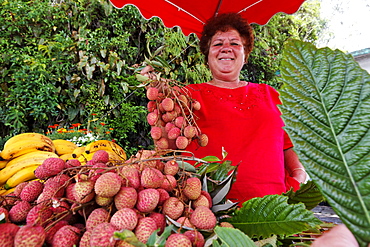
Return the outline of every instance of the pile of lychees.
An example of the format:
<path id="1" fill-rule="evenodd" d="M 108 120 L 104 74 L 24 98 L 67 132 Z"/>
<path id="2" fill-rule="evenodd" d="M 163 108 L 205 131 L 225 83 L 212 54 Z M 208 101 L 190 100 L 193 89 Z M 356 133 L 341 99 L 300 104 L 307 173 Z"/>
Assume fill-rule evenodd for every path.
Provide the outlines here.
<path id="1" fill-rule="evenodd" d="M 190 97 L 186 89 L 176 85 L 171 85 L 168 80 L 161 80 L 159 81 L 153 81 L 147 88 L 146 95 L 149 100 L 147 107 L 149 113 L 147 115 L 147 121 L 151 126 L 151 136 L 154 140 L 157 148 L 162 149 L 174 148 L 175 149 L 184 150 L 189 145 L 191 141 L 196 140 L 200 146 L 206 146 L 208 142 L 208 138 L 206 134 L 202 133 L 196 124 L 195 120 L 196 117 L 194 113 L 201 108 L 200 103 Z"/>
<path id="2" fill-rule="evenodd" d="M 201 181 L 196 175 L 181 168 L 175 157 L 160 157 L 153 151 L 144 149 L 123 163 L 116 163 L 108 162 L 108 153 L 103 150 L 98 150 L 91 160 L 81 166 L 77 160 L 70 160 L 66 162 L 58 158 L 49 158 L 34 171 L 38 179 L 20 184 L 13 193 L 0 198 L 0 213 L 6 216 L 6 223 L 1 224 L 0 238 L 1 246 L 61 246 L 66 247 L 75 245 L 80 247 L 89 246 L 132 246 L 129 239 L 122 239 L 115 237 L 114 233 L 126 230 L 132 231 L 139 242 L 146 243 L 153 232 L 159 229 L 158 235 L 164 231 L 165 227 L 176 222 L 181 226 L 167 238 L 166 246 L 204 246 L 205 239 L 202 233 L 213 229 L 218 222 L 212 210 L 212 199 L 206 191 L 202 191 Z"/>

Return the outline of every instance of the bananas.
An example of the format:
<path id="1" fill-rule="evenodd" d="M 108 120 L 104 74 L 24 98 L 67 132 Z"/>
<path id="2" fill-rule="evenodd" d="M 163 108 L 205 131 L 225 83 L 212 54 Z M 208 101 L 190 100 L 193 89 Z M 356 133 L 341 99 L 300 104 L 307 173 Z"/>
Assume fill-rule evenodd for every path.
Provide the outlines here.
<path id="1" fill-rule="evenodd" d="M 19 134 L 11 138 L 4 144 L 4 148 L 1 153 L 1 157 L 5 160 L 10 160 L 28 153 L 36 151 L 42 151 L 55 152 L 55 147 L 52 140 L 46 136 L 41 134 L 35 133 L 22 133 L 24 134 Z"/>
<path id="2" fill-rule="evenodd" d="M 11 160 L 7 163 L 6 167 L 1 170 L 0 171 L 0 185 L 5 184 L 8 179 L 20 170 L 29 167 L 37 165 L 41 165 L 45 159 L 52 157 L 56 157 L 57 158 L 59 157 L 56 153 L 44 151 L 33 151 L 35 152 L 30 152 L 20 156 Z"/>
<path id="3" fill-rule="evenodd" d="M 109 150 L 105 150 L 109 155 L 109 161 L 113 162 L 117 162 L 126 161 L 122 157 L 118 155 L 114 152 Z M 87 154 L 88 153 L 82 153 L 78 159 L 82 165 L 86 164 L 87 161 L 91 160 L 93 156 L 96 151 L 95 152 Z"/>
<path id="4" fill-rule="evenodd" d="M 73 153 L 69 153 L 61 155 L 60 154 L 59 158 L 65 161 L 65 162 L 71 159 L 74 159 L 73 155 L 71 154 Z"/>
<path id="5" fill-rule="evenodd" d="M 55 147 L 55 152 L 60 156 L 64 155 L 65 154 L 72 154 L 72 153 L 78 146 L 74 143 L 70 141 L 62 139 L 57 139 L 52 141 Z"/>
<path id="6" fill-rule="evenodd" d="M 126 154 L 123 148 L 114 142 L 107 140 L 97 140 L 99 141 L 95 141 L 88 144 L 85 149 L 85 153 L 89 154 L 90 153 L 96 152 L 98 150 L 104 150 L 112 152 L 116 154 L 120 157 L 121 160 L 126 160 L 127 158 Z"/>
<path id="7" fill-rule="evenodd" d="M 0 163 L 0 169 L 4 168 L 7 164 L 9 161 L 7 160 L 1 160 Z"/>
<path id="8" fill-rule="evenodd" d="M 75 158 L 75 159 L 80 157 L 81 154 L 84 153 L 86 147 L 84 146 L 80 146 L 82 147 L 77 147 L 72 153 L 73 158 Z"/>
<path id="9" fill-rule="evenodd" d="M 4 186 L 5 189 L 8 189 L 16 187 L 20 183 L 34 179 L 36 179 L 34 172 L 39 165 L 32 165 L 34 166 L 27 167 L 20 170 L 19 170 L 7 180 L 5 185 Z"/>

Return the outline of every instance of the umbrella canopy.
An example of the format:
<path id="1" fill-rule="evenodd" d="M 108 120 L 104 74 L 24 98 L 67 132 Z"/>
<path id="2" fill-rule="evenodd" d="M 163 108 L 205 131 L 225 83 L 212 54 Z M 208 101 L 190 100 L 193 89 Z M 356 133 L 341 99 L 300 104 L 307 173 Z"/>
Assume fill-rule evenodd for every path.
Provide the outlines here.
<path id="1" fill-rule="evenodd" d="M 283 12 L 288 14 L 292 14 L 298 10 L 301 5 L 306 0 L 110 0 L 113 5 L 117 8 L 122 8 L 126 5 L 133 5 L 137 7 L 144 18 L 149 19 L 153 17 L 159 17 L 163 22 L 165 26 L 171 28 L 178 25 L 186 36 L 194 32 L 199 38 L 202 31 L 204 23 L 210 18 L 220 13 L 234 12 L 239 13 L 250 23 L 256 23 L 262 25 L 266 24 L 273 15 L 279 12 Z"/>

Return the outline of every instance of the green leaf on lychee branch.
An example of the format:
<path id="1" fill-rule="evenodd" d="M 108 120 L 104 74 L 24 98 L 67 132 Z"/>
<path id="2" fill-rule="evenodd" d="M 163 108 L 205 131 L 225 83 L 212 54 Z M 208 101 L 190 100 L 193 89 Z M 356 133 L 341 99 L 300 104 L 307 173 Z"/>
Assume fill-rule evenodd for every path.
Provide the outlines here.
<path id="1" fill-rule="evenodd" d="M 138 247 L 144 247 L 148 246 L 138 240 L 136 236 L 132 231 L 125 229 L 121 231 L 117 231 L 114 233 L 114 237 L 118 239 L 123 240 L 132 245 Z"/>
<path id="2" fill-rule="evenodd" d="M 178 164 L 180 169 L 182 169 L 186 171 L 195 173 L 196 172 L 196 168 L 194 166 L 187 162 L 181 161 L 176 161 Z"/>
<path id="3" fill-rule="evenodd" d="M 166 219 L 173 224 L 171 225 L 176 231 L 181 228 L 181 229 L 190 230 L 195 230 L 194 228 L 188 227 L 174 220 L 166 215 Z"/>
<path id="4" fill-rule="evenodd" d="M 312 211 L 306 209 L 304 203 L 292 204 L 288 204 L 288 197 L 280 195 L 268 195 L 262 198 L 253 198 L 243 203 L 242 208 L 235 210 L 231 218 L 226 219 L 226 221 L 230 222 L 234 227 L 239 229 L 252 238 L 266 238 L 275 235 L 282 237 L 288 236 L 302 232 L 312 228 L 319 228 L 322 222 L 314 216 Z"/>
<path id="5" fill-rule="evenodd" d="M 296 204 L 300 202 L 304 203 L 306 208 L 306 209 L 310 210 L 317 206 L 318 204 L 324 200 L 324 198 L 318 187 L 315 185 L 313 181 L 309 181 L 305 184 L 301 184 L 301 185 L 300 189 L 294 192 L 292 189 L 287 192 L 282 194 L 288 196 L 288 203 L 291 204 Z"/>
<path id="6" fill-rule="evenodd" d="M 216 186 L 213 190 L 209 192 L 211 196 L 213 205 L 216 205 L 221 202 L 224 201 L 231 188 L 231 187 L 233 180 L 234 177 L 236 173 L 234 169 L 228 176 L 225 180 L 221 181 L 221 183 L 217 185 Z"/>
<path id="7" fill-rule="evenodd" d="M 162 234 L 159 237 L 157 234 L 159 231 L 159 229 L 153 232 L 148 239 L 146 244 L 148 245 L 146 246 L 165 246 L 166 241 L 168 237 L 169 237 L 174 229 L 173 225 L 166 226 Z"/>
<path id="8" fill-rule="evenodd" d="M 217 239 L 212 240 L 214 241 L 212 246 L 235 246 L 252 247 L 256 247 L 255 243 L 251 240 L 248 236 L 238 229 L 233 228 L 223 227 L 216 226 L 214 230 L 217 235 Z"/>

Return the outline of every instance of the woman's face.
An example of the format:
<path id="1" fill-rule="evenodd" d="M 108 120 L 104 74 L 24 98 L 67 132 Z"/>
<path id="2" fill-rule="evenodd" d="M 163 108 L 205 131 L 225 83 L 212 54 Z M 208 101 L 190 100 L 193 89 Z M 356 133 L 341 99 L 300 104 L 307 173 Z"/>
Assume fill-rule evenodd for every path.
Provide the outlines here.
<path id="1" fill-rule="evenodd" d="M 219 80 L 226 81 L 238 80 L 240 72 L 244 64 L 245 60 L 245 54 L 244 50 L 243 41 L 239 34 L 236 30 L 232 29 L 226 32 L 217 32 L 211 39 L 208 57 L 208 64 L 214 78 Z"/>

